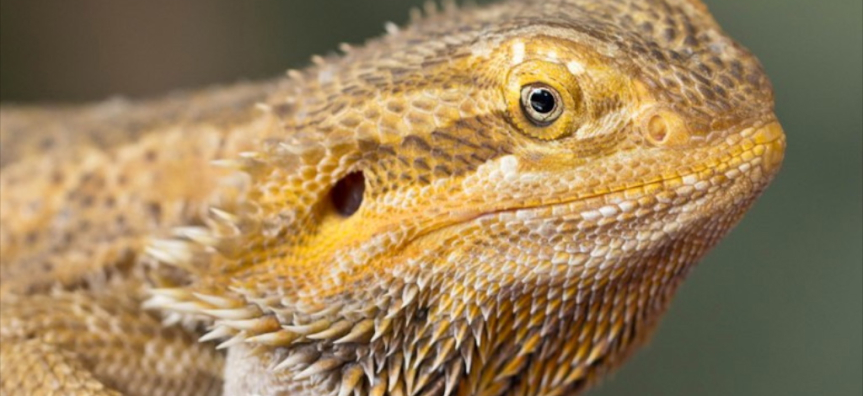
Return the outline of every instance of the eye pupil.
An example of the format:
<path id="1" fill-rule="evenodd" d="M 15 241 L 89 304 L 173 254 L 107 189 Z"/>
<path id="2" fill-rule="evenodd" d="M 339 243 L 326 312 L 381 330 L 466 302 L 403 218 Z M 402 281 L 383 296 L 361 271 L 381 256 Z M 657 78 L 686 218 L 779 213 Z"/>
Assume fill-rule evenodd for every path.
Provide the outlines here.
<path id="1" fill-rule="evenodd" d="M 529 105 L 537 112 L 543 114 L 548 114 L 554 110 L 556 103 L 554 95 L 548 90 L 544 88 L 539 88 L 532 91 L 529 98 Z"/>
<path id="2" fill-rule="evenodd" d="M 521 92 L 521 108 L 524 114 L 534 125 L 542 127 L 550 125 L 561 116 L 564 110 L 564 102 L 561 97 L 559 92 L 554 88 L 542 83 L 536 83 L 523 86 Z"/>

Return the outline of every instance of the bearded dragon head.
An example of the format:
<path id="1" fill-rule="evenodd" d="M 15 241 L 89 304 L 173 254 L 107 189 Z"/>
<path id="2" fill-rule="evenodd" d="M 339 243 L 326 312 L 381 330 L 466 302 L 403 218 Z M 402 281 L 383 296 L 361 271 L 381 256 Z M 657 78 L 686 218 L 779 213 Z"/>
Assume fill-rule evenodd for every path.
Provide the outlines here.
<path id="1" fill-rule="evenodd" d="M 208 339 L 234 336 L 225 345 L 241 351 L 232 356 L 234 370 L 263 370 L 272 380 L 256 384 L 234 379 L 234 389 L 339 392 L 485 394 L 542 394 L 581 389 L 644 340 L 689 268 L 735 223 L 776 173 L 783 158 L 784 135 L 774 115 L 772 88 L 756 58 L 724 34 L 700 3 L 686 0 L 572 1 L 561 3 L 536 1 L 432 14 L 402 30 L 388 25 L 389 35 L 339 57 L 315 58 L 315 67 L 291 75 L 262 108 L 272 120 L 271 139 L 261 142 L 261 150 L 234 161 L 249 180 L 232 213 L 214 209 L 208 232 L 189 232 L 171 248 L 196 253 L 159 256 L 190 269 L 193 282 L 181 289 L 157 290 L 153 305 L 216 319 Z"/>

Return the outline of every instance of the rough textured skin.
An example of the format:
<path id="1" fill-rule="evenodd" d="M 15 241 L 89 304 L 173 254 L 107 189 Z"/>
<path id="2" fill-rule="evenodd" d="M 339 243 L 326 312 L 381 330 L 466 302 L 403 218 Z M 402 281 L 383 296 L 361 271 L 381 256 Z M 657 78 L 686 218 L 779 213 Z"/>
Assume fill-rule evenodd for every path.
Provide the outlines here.
<path id="1" fill-rule="evenodd" d="M 4 108 L 0 114 L 0 210 L 2 394 L 142 394 L 425 395 L 571 395 L 590 386 L 646 340 L 688 271 L 739 219 L 780 168 L 785 138 L 773 114 L 772 88 L 755 57 L 727 37 L 697 0 L 569 0 L 565 1 L 511 1 L 480 8 L 433 10 L 403 29 L 388 26 L 388 35 L 338 57 L 313 59 L 315 65 L 288 78 L 139 103 L 112 102 L 69 109 Z M 557 92 L 562 115 L 548 125 L 532 122 L 521 100 L 523 86 L 539 83 Z"/>

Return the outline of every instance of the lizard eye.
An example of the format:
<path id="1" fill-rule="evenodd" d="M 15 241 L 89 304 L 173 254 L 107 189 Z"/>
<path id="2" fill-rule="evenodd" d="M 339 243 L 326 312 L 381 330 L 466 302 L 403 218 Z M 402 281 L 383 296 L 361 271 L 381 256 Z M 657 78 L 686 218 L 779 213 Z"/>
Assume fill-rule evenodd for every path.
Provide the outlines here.
<path id="1" fill-rule="evenodd" d="M 579 82 L 566 66 L 539 60 L 523 62 L 510 70 L 507 83 L 501 86 L 509 120 L 514 125 L 516 130 L 533 138 L 548 141 L 562 138 L 571 134 L 581 123 L 585 117 L 583 96 Z"/>
<path id="2" fill-rule="evenodd" d="M 563 111 L 563 102 L 559 94 L 555 89 L 543 84 L 536 83 L 525 85 L 521 91 L 521 106 L 525 114 L 532 122 L 538 126 L 545 126 L 550 124 L 559 118 Z"/>

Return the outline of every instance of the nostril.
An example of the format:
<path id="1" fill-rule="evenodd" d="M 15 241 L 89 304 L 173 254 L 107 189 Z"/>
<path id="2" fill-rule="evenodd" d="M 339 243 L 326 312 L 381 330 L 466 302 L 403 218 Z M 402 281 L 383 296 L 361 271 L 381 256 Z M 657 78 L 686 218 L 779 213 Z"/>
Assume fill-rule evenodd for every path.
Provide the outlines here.
<path id="1" fill-rule="evenodd" d="M 661 144 L 666 139 L 668 132 L 668 126 L 665 119 L 660 114 L 656 114 L 651 117 L 647 124 L 647 138 L 654 144 Z"/>
<path id="2" fill-rule="evenodd" d="M 683 118 L 675 112 L 660 107 L 649 111 L 642 120 L 642 131 L 646 140 L 652 145 L 672 147 L 683 145 L 689 142 L 690 138 L 690 130 Z"/>
<path id="3" fill-rule="evenodd" d="M 350 216 L 356 212 L 362 204 L 365 187 L 365 180 L 363 172 L 359 171 L 348 174 L 339 180 L 332 189 L 330 193 L 332 203 L 339 214 L 346 217 Z"/>

